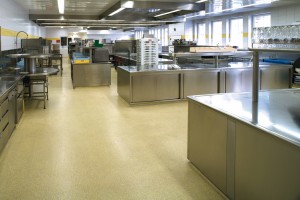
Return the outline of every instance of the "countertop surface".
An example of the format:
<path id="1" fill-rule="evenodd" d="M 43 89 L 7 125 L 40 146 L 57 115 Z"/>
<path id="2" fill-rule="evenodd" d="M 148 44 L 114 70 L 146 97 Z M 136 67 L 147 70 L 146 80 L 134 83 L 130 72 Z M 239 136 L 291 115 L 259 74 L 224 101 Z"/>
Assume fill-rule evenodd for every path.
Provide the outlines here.
<path id="1" fill-rule="evenodd" d="M 49 75 L 56 74 L 58 71 L 59 70 L 55 68 L 41 67 L 37 67 L 33 73 L 24 74 L 24 75 L 29 76 L 34 76 Z"/>
<path id="2" fill-rule="evenodd" d="M 0 99 L 2 99 L 4 95 L 8 93 L 12 88 L 13 90 L 14 85 L 25 76 L 20 75 L 4 74 L 0 74 Z"/>
<path id="3" fill-rule="evenodd" d="M 259 92 L 259 99 L 258 103 L 252 103 L 252 93 L 233 93 L 223 94 L 190 96 L 189 99 L 205 105 L 249 124 L 257 128 L 265 131 L 273 135 L 296 145 L 300 147 L 300 89 L 287 89 L 283 90 L 263 91 Z"/>

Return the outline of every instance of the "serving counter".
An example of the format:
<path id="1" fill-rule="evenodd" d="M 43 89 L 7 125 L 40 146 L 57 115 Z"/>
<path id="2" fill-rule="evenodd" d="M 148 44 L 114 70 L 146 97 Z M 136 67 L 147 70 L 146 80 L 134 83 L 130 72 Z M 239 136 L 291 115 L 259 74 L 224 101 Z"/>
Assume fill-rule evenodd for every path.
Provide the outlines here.
<path id="1" fill-rule="evenodd" d="M 188 159 L 216 186 L 227 196 L 231 199 L 242 200 L 254 199 L 259 200 L 269 199 L 278 200 L 284 199 L 289 200 L 300 198 L 300 176 L 299 172 L 300 166 L 300 129 L 299 125 L 300 117 L 300 90 L 289 90 L 259 91 L 259 101 L 253 103 L 251 93 L 219 94 L 215 95 L 195 96 L 188 97 Z"/>
<path id="2" fill-rule="evenodd" d="M 224 65 L 220 65 L 219 68 L 214 68 L 214 65 L 204 64 L 196 64 L 178 65 L 170 64 L 147 67 L 133 66 L 119 66 L 117 69 L 117 80 L 118 94 L 130 104 L 145 102 L 176 100 L 185 99 L 188 95 L 239 92 L 250 92 L 252 89 L 252 63 L 247 63 L 235 62 Z M 261 62 L 260 66 L 261 80 L 261 90 L 280 89 L 290 88 L 292 81 L 292 66 L 288 65 L 265 64 Z"/>
<path id="3" fill-rule="evenodd" d="M 111 85 L 111 68 L 112 64 L 109 62 L 94 63 L 86 64 L 74 64 L 72 61 L 71 66 L 71 75 L 73 86 L 73 88 L 78 87 L 99 86 L 107 86 Z"/>

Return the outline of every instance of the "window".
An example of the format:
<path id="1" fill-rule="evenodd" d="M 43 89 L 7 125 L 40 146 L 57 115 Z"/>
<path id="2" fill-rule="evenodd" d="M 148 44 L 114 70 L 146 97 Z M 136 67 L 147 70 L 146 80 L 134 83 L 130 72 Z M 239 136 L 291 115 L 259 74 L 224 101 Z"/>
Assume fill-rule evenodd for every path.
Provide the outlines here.
<path id="1" fill-rule="evenodd" d="M 162 46 L 168 46 L 168 28 L 162 27 L 161 31 L 162 35 L 161 38 L 161 42 Z"/>
<path id="2" fill-rule="evenodd" d="M 205 31 L 206 33 L 205 25 L 203 22 L 202 24 L 198 24 L 198 40 L 197 44 L 206 44 L 206 35 Z"/>
<path id="3" fill-rule="evenodd" d="M 157 30 L 157 38 L 160 42 L 161 40 L 161 29 L 159 27 Z"/>
<path id="4" fill-rule="evenodd" d="M 214 23 L 213 21 L 212 30 L 213 28 L 212 33 L 213 31 L 212 38 L 212 45 L 222 45 L 222 21 L 215 21 Z"/>
<path id="5" fill-rule="evenodd" d="M 168 28 L 164 28 L 164 34 L 165 32 L 164 37 L 164 41 L 163 46 L 168 46 L 169 41 L 168 37 L 169 39 L 168 34 L 169 36 L 168 32 Z"/>
<path id="6" fill-rule="evenodd" d="M 237 46 L 240 48 L 243 48 L 243 19 L 241 18 L 237 19 L 232 19 L 230 22 L 230 45 Z"/>
<path id="7" fill-rule="evenodd" d="M 253 16 L 253 28 L 264 27 L 270 27 L 271 25 L 271 16 L 270 14 L 266 14 L 264 15 L 257 15 Z"/>
<path id="8" fill-rule="evenodd" d="M 135 31 L 135 38 L 137 39 L 139 39 L 143 38 L 144 32 L 145 31 Z"/>

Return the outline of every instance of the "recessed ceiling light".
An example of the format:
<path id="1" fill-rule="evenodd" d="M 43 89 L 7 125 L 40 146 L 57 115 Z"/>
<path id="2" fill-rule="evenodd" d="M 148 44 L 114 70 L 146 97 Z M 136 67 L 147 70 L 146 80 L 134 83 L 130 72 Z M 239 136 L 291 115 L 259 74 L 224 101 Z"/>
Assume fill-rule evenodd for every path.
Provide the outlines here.
<path id="1" fill-rule="evenodd" d="M 113 12 L 108 15 L 108 16 L 112 16 L 120 12 L 126 8 L 121 8 L 123 7 L 120 8 Z"/>
<path id="2" fill-rule="evenodd" d="M 163 13 L 155 16 L 153 17 L 157 17 L 169 14 L 180 11 L 181 10 L 174 10 L 169 12 Z"/>
<path id="3" fill-rule="evenodd" d="M 64 14 L 64 2 L 65 4 L 64 0 L 57 0 L 59 12 L 60 14 Z"/>

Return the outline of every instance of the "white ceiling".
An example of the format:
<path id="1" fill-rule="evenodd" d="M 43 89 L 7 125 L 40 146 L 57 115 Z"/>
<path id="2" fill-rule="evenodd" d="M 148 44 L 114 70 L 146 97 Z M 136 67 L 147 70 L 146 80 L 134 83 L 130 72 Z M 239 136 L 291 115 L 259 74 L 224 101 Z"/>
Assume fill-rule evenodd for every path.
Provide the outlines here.
<path id="1" fill-rule="evenodd" d="M 88 0 L 84 1 L 80 0 L 66 0 L 65 3 L 65 14 L 69 14 L 90 15 L 95 15 L 99 14 L 103 12 L 110 7 L 115 4 L 119 0 Z M 57 0 L 13 0 L 15 1 L 22 6 L 25 10 L 29 10 L 30 15 L 31 14 L 58 14 L 58 11 Z"/>
<path id="2" fill-rule="evenodd" d="M 112 6 L 118 2 L 120 0 L 85 0 L 87 1 L 79 0 L 65 0 L 65 14 L 90 15 L 98 15 L 105 11 Z M 24 9 L 29 10 L 30 15 L 31 14 L 58 14 L 58 11 L 57 0 L 13 0 L 15 1 L 23 7 Z M 193 3 L 197 0 L 151 0 L 149 1 L 156 2 L 174 2 Z M 148 1 L 146 0 L 138 0 L 141 1 Z"/>
<path id="3" fill-rule="evenodd" d="M 120 0 L 65 0 L 65 9 L 64 18 L 59 14 L 58 9 L 57 0 L 13 0 L 21 5 L 24 9 L 29 11 L 30 18 L 40 26 L 78 26 L 85 27 L 89 26 L 98 27 L 103 27 L 106 22 L 108 27 L 115 27 L 122 28 L 127 27 L 129 28 L 141 26 L 139 27 L 156 26 L 152 24 L 154 23 L 158 25 L 175 22 L 177 22 L 180 15 L 182 19 L 184 14 L 187 18 L 199 19 L 206 18 L 198 15 L 199 10 L 194 9 L 196 8 L 200 10 L 199 4 L 193 4 L 198 0 L 135 0 L 135 2 L 141 2 L 146 8 L 127 8 L 112 17 L 102 18 L 102 15 L 106 16 L 111 13 L 111 9 L 116 9 L 116 6 L 120 6 Z M 275 1 L 274 3 L 257 6 L 252 6 L 241 9 L 235 9 L 224 12 L 219 12 L 213 15 L 221 16 L 238 12 L 243 12 L 256 9 L 263 9 L 272 6 L 280 6 L 300 3 L 300 0 L 208 0 L 201 9 L 205 9 L 207 13 L 216 11 L 215 9 L 227 10 L 236 6 L 252 5 L 259 2 L 268 1 Z M 168 16 L 156 18 L 154 16 L 174 9 L 180 9 L 181 11 Z M 119 25 L 113 25 L 113 23 L 120 23 L 120 20 L 125 20 L 129 24 Z M 186 9 L 176 8 L 176 6 L 181 6 L 184 5 Z M 146 26 L 145 23 L 152 23 Z M 155 13 L 150 10 L 154 10 L 155 7 Z M 188 12 L 193 12 L 192 14 L 188 14 Z M 168 22 L 164 22 L 163 20 L 168 20 Z"/>

